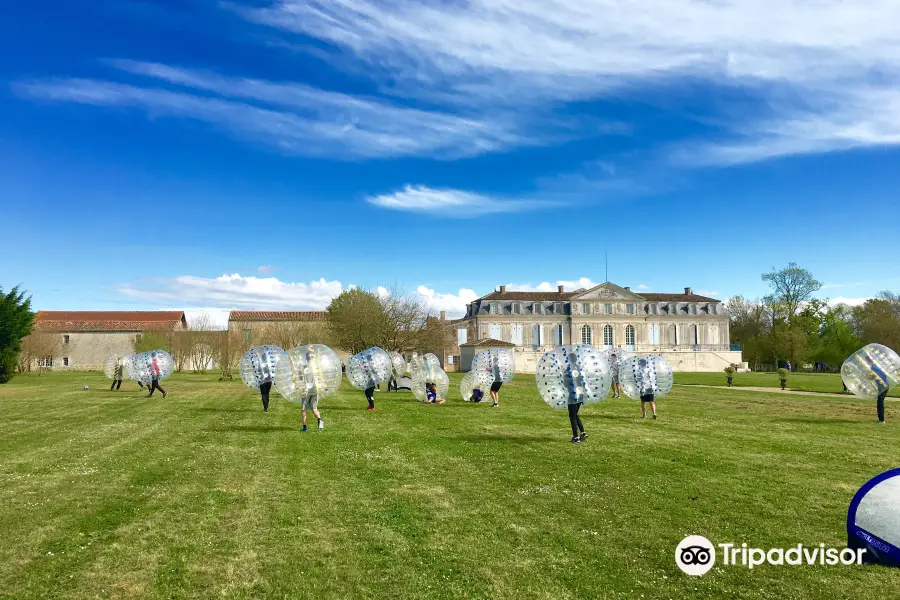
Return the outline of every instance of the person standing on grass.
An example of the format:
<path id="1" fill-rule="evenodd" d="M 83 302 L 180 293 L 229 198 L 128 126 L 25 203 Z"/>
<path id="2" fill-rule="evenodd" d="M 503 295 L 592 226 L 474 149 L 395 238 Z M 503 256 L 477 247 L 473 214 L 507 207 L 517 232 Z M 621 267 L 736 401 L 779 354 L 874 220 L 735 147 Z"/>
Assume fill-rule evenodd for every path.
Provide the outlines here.
<path id="1" fill-rule="evenodd" d="M 374 396 L 375 386 L 370 386 L 364 390 L 365 395 L 368 402 L 368 406 L 366 410 L 372 411 L 376 411 L 374 400 Z"/>
<path id="2" fill-rule="evenodd" d="M 163 398 L 166 398 L 167 394 L 159 385 L 159 379 L 161 372 L 158 364 L 156 352 L 151 352 L 151 359 L 150 367 L 151 377 L 151 385 L 149 388 L 149 393 L 147 397 L 152 397 L 154 391 L 159 390 L 162 394 Z"/>
<path id="3" fill-rule="evenodd" d="M 622 390 L 620 383 L 620 364 L 616 354 L 612 354 L 610 357 L 610 366 L 612 374 L 612 390 L 614 394 L 614 398 L 619 398 Z"/>
<path id="4" fill-rule="evenodd" d="M 646 419 L 646 407 L 649 403 L 652 413 L 652 419 L 657 420 L 657 414 L 655 402 L 655 397 L 653 389 L 653 384 L 649 366 L 647 360 L 641 358 L 638 363 L 639 369 L 637 382 L 640 395 L 642 419 Z"/>
<path id="5" fill-rule="evenodd" d="M 122 358 L 118 358 L 114 370 L 114 376 L 110 391 L 116 390 L 120 389 L 123 379 L 124 371 L 124 361 Z"/>
<path id="6" fill-rule="evenodd" d="M 568 413 L 573 436 L 571 440 L 572 443 L 580 443 L 588 437 L 585 430 L 579 415 L 579 411 L 584 402 L 568 403 Z"/>
<path id="7" fill-rule="evenodd" d="M 302 400 L 301 411 L 302 425 L 301 432 L 307 432 L 307 410 L 311 411 L 317 420 L 318 428 L 320 432 L 324 430 L 324 422 L 318 409 L 318 391 L 314 382 L 318 381 L 321 374 L 312 354 L 309 350 L 306 354 L 306 360 L 307 364 L 310 369 L 310 377 L 306 381 L 306 397 Z"/>
<path id="8" fill-rule="evenodd" d="M 264 412 L 267 412 L 270 398 L 270 393 L 273 383 L 272 375 L 266 370 L 264 377 L 264 381 L 260 384 L 259 389 L 261 395 L 261 399 L 264 410 Z"/>
<path id="9" fill-rule="evenodd" d="M 489 362 L 489 366 L 494 378 L 494 380 L 490 388 L 490 394 L 492 401 L 491 408 L 499 408 L 499 391 L 502 385 L 497 358 L 492 354 L 490 354 Z"/>

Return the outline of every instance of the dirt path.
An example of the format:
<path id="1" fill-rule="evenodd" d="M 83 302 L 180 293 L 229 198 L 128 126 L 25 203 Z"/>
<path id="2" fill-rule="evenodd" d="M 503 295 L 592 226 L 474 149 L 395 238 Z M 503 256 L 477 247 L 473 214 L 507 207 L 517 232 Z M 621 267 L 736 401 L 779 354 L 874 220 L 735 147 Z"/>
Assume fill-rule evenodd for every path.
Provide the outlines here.
<path id="1" fill-rule="evenodd" d="M 717 389 L 723 389 L 749 391 L 799 395 L 814 396 L 818 396 L 859 399 L 851 394 L 820 392 L 803 391 L 787 389 L 782 391 L 780 388 L 732 386 L 734 387 L 694 384 L 674 384 L 680 387 L 691 387 Z M 887 400 L 900 400 L 899 398 L 888 397 Z"/>

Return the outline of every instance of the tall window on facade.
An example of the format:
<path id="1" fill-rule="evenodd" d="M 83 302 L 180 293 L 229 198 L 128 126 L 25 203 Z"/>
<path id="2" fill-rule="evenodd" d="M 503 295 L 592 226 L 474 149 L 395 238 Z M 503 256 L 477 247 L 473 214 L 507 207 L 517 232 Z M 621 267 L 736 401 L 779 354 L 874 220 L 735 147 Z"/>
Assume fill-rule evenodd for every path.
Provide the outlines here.
<path id="1" fill-rule="evenodd" d="M 63 343 L 65 344 L 69 344 L 70 342 L 70 336 L 66 334 L 67 335 L 63 335 Z"/>
<path id="2" fill-rule="evenodd" d="M 535 303 L 533 306 L 533 310 L 534 314 L 541 314 L 543 313 L 542 306 L 540 303 Z"/>
<path id="3" fill-rule="evenodd" d="M 542 345 L 541 334 L 541 326 L 537 324 L 532 327 L 532 345 L 536 347 Z"/>
<path id="4" fill-rule="evenodd" d="M 711 325 L 709 328 L 709 335 L 710 337 L 709 342 L 716 345 L 720 344 L 719 329 L 718 325 Z"/>
<path id="5" fill-rule="evenodd" d="M 559 346 L 563 345 L 563 330 L 561 325 L 553 325 L 553 340 L 555 345 Z"/>
<path id="6" fill-rule="evenodd" d="M 68 357 L 64 357 L 63 360 L 63 365 L 67 367 L 69 366 L 69 359 Z"/>
<path id="7" fill-rule="evenodd" d="M 649 344 L 656 345 L 660 344 L 660 325 L 657 323 L 652 323 L 648 325 L 648 330 Z"/>
<path id="8" fill-rule="evenodd" d="M 490 324 L 489 329 L 489 335 L 491 339 L 502 340 L 502 328 L 500 324 Z"/>
<path id="9" fill-rule="evenodd" d="M 590 304 L 586 303 L 585 302 L 582 306 L 582 313 L 585 314 L 590 314 Z"/>
<path id="10" fill-rule="evenodd" d="M 498 314 L 499 310 L 498 303 L 494 302 L 490 304 L 490 313 L 493 314 Z"/>
<path id="11" fill-rule="evenodd" d="M 692 328 L 692 338 L 693 342 L 691 342 L 695 345 L 699 345 L 699 334 L 697 325 L 693 325 Z"/>
<path id="12" fill-rule="evenodd" d="M 613 329 L 610 325 L 606 325 L 603 329 L 603 340 L 604 346 L 614 346 L 614 340 Z"/>
<path id="13" fill-rule="evenodd" d="M 634 304 L 626 304 L 626 314 L 634 314 Z"/>
<path id="14" fill-rule="evenodd" d="M 613 305 L 609 303 L 608 303 L 604 305 L 604 310 L 605 314 L 612 314 L 613 312 Z"/>
<path id="15" fill-rule="evenodd" d="M 458 328 L 458 344 L 461 345 L 467 343 L 467 329 L 465 328 Z"/>
<path id="16" fill-rule="evenodd" d="M 516 323 L 511 326 L 511 339 L 510 341 L 518 346 L 523 346 L 523 328 L 521 324 Z"/>
<path id="17" fill-rule="evenodd" d="M 581 344 L 592 344 L 592 330 L 590 325 L 583 325 L 581 332 Z"/>
<path id="18" fill-rule="evenodd" d="M 631 346 L 631 347 L 635 346 L 635 328 L 631 325 L 627 325 L 625 332 L 625 340 L 626 346 Z"/>

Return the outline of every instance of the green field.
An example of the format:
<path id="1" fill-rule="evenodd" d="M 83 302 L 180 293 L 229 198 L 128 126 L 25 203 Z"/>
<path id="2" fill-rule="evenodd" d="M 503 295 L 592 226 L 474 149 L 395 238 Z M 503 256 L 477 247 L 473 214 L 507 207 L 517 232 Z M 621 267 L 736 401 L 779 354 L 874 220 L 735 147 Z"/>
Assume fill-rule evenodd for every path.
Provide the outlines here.
<path id="1" fill-rule="evenodd" d="M 802 391 L 832 393 L 844 393 L 841 376 L 837 373 L 790 373 L 788 377 L 788 389 Z M 739 387 L 763 387 L 780 388 L 780 379 L 778 373 L 753 372 L 749 373 L 735 373 L 732 386 Z M 726 386 L 726 373 L 676 373 L 677 383 L 689 385 L 709 385 Z M 900 397 L 900 389 L 894 389 L 888 394 L 893 397 Z"/>
<path id="2" fill-rule="evenodd" d="M 378 411 L 366 412 L 363 394 L 348 387 L 322 403 L 328 429 L 323 433 L 299 433 L 299 408 L 274 396 L 270 413 L 262 413 L 258 396 L 239 382 L 219 383 L 214 376 L 178 375 L 164 382 L 170 397 L 146 399 L 131 382 L 112 394 L 101 374 L 59 373 L 18 378 L 0 389 L 0 597 L 11 598 L 835 598 L 887 597 L 900 587 L 900 571 L 878 567 L 764 566 L 753 569 L 719 566 L 702 578 L 684 576 L 674 563 L 674 547 L 689 533 L 763 548 L 846 544 L 845 513 L 854 491 L 873 475 L 896 466 L 900 441 L 900 404 L 888 403 L 888 425 L 875 425 L 874 404 L 857 400 L 680 387 L 659 403 L 660 421 L 640 421 L 638 403 L 620 398 L 581 411 L 590 438 L 581 445 L 570 444 L 567 416 L 541 402 L 531 377 L 522 375 L 503 387 L 500 410 L 459 402 L 455 374 L 449 404 L 429 407 L 416 403 L 409 392 L 376 394 Z"/>

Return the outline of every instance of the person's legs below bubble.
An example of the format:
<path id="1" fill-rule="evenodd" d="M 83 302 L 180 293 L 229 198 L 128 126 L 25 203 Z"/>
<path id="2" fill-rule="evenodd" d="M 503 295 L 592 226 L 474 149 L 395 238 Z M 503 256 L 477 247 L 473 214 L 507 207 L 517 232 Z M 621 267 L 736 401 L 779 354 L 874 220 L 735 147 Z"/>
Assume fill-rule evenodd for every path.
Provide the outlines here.
<path id="1" fill-rule="evenodd" d="M 657 412 L 656 408 L 655 401 L 651 400 L 649 403 L 651 408 L 652 414 L 652 418 L 655 419 L 657 418 Z"/>
<path id="2" fill-rule="evenodd" d="M 302 426 L 301 430 L 302 432 L 306 432 L 308 430 L 307 425 L 307 411 L 305 406 L 305 404 L 301 410 L 301 416 Z"/>
<path id="3" fill-rule="evenodd" d="M 576 424 L 580 432 L 580 436 L 583 441 L 587 436 L 586 431 L 585 433 L 584 427 L 579 414 L 581 406 L 582 408 L 582 403 L 579 403 L 576 408 Z"/>
<path id="4" fill-rule="evenodd" d="M 264 412 L 267 412 L 269 403 L 269 398 L 272 382 L 265 382 L 260 385 L 259 389 L 261 394 L 261 398 L 264 410 Z"/>
<path id="5" fill-rule="evenodd" d="M 154 383 L 156 389 L 159 390 L 163 397 L 164 398 L 165 398 L 167 394 L 164 389 L 160 386 L 158 380 L 155 380 Z"/>
<path id="6" fill-rule="evenodd" d="M 368 402 L 368 406 L 367 410 L 375 410 L 374 397 L 374 393 L 375 387 L 371 386 L 365 390 L 365 395 Z"/>
<path id="7" fill-rule="evenodd" d="M 110 389 L 110 391 L 113 391 L 115 389 L 117 381 L 114 379 L 112 382 Z"/>
<path id="8" fill-rule="evenodd" d="M 878 395 L 877 402 L 877 411 L 878 421 L 882 423 L 885 421 L 884 409 L 885 405 L 885 400 L 888 392 L 884 390 L 884 392 Z"/>
<path id="9" fill-rule="evenodd" d="M 122 379 L 118 379 L 116 383 L 116 390 L 118 391 L 120 388 L 122 383 Z"/>

